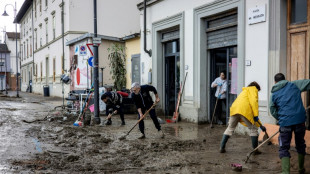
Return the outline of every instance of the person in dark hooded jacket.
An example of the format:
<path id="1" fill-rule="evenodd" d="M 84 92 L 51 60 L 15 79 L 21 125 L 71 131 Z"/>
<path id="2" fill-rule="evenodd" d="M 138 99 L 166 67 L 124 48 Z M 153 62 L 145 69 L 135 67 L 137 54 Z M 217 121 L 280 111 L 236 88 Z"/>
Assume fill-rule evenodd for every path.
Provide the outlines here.
<path id="1" fill-rule="evenodd" d="M 124 115 L 123 110 L 122 96 L 118 93 L 114 91 L 107 91 L 109 92 L 105 92 L 101 97 L 101 99 L 106 105 L 106 115 L 112 114 L 112 112 L 119 113 L 120 115 L 121 123 L 122 121 L 121 125 L 125 125 Z M 106 125 L 111 125 L 112 123 L 112 121 L 110 117 L 106 123 Z"/>
<path id="2" fill-rule="evenodd" d="M 270 111 L 273 117 L 278 120 L 280 126 L 279 145 L 279 156 L 281 160 L 282 166 L 282 173 L 289 174 L 290 172 L 290 155 L 289 150 L 292 137 L 292 133 L 294 132 L 295 138 L 296 149 L 298 153 L 299 173 L 301 174 L 305 173 L 304 162 L 306 152 L 305 151 L 306 147 L 304 138 L 306 129 L 305 125 L 306 117 L 306 113 L 303 104 L 301 96 L 301 92 L 310 90 L 310 80 L 298 80 L 290 82 L 285 80 L 285 76 L 281 73 L 277 73 L 274 78 L 276 84 L 272 87 L 270 101 Z"/>

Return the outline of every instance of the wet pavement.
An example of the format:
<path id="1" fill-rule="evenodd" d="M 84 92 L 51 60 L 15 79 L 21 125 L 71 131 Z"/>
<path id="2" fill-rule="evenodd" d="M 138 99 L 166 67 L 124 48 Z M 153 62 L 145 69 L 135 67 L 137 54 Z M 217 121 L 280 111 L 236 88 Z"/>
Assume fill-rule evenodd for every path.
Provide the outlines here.
<path id="1" fill-rule="evenodd" d="M 241 163 L 243 168 L 242 173 L 281 173 L 281 164 L 277 154 L 278 147 L 273 145 L 264 145 L 260 150 L 263 154 L 251 157 L 248 163 L 244 163 L 248 153 L 252 150 L 250 136 L 240 135 L 233 135 L 229 140 L 226 147 L 227 153 L 223 154 L 219 153 L 219 145 L 225 126 L 216 125 L 212 130 L 208 124 L 200 125 L 184 122 L 169 124 L 161 124 L 165 134 L 165 138 L 161 138 L 149 117 L 145 120 L 146 130 L 146 139 L 137 139 L 140 135 L 137 127 L 123 140 L 119 139 L 136 123 L 137 115 L 125 115 L 126 125 L 121 127 L 118 115 L 113 116 L 113 124 L 109 126 L 94 125 L 85 127 L 72 126 L 78 116 L 68 115 L 59 110 L 53 108 L 62 104 L 62 99 L 54 97 L 43 97 L 39 95 L 24 93 L 20 94 L 21 98 L 14 98 L 14 92 L 10 92 L 8 97 L 0 97 L 0 154 L 1 158 L 0 165 L 0 173 L 187 173 L 239 173 L 231 169 L 230 163 Z M 291 151 L 292 156 L 291 163 L 291 173 L 298 173 L 297 156 L 296 151 Z M 306 164 L 309 164 L 310 155 L 306 155 Z M 306 165 L 309 172 L 310 165 Z M 67 120 L 62 119 L 66 116 Z"/>

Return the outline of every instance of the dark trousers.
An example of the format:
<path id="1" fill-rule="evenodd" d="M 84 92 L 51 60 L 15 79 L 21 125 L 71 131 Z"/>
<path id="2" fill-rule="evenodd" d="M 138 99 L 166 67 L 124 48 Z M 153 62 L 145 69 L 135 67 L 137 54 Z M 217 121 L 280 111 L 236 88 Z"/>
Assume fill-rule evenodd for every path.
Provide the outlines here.
<path id="1" fill-rule="evenodd" d="M 304 138 L 306 129 L 305 124 L 297 124 L 299 125 L 294 125 L 290 126 L 280 127 L 279 144 L 279 156 L 280 158 L 285 157 L 291 157 L 289 152 L 291 140 L 292 138 L 292 134 L 294 131 L 295 139 L 296 149 L 299 154 L 303 154 L 303 155 L 307 154 L 305 152 L 306 147 Z"/>
<path id="2" fill-rule="evenodd" d="M 153 109 L 149 112 L 151 119 L 152 119 L 155 126 L 158 130 L 158 131 L 161 130 L 161 127 L 158 121 L 156 114 L 155 109 Z M 142 134 L 144 134 L 144 120 L 141 120 L 139 123 L 139 129 Z M 145 109 L 142 109 L 142 110 L 143 115 L 146 111 Z M 139 119 L 140 119 L 140 115 L 138 114 Z M 141 116 L 142 118 L 142 115 Z"/>
<path id="3" fill-rule="evenodd" d="M 123 123 L 124 121 L 124 115 L 123 108 L 123 104 L 118 105 L 121 107 L 117 108 L 112 106 L 114 105 L 106 105 L 106 115 L 109 115 L 109 109 L 112 108 L 114 109 L 112 110 L 117 110 L 117 114 L 120 114 L 120 118 Z M 111 121 L 111 118 L 108 120 Z"/>
<path id="4" fill-rule="evenodd" d="M 223 122 L 225 125 L 226 121 L 226 114 L 224 118 L 222 118 L 223 113 L 226 113 L 224 112 L 222 107 L 224 106 L 225 108 L 226 104 L 226 99 L 218 99 L 218 100 L 215 113 L 216 115 L 215 121 L 217 122 L 219 120 Z"/>

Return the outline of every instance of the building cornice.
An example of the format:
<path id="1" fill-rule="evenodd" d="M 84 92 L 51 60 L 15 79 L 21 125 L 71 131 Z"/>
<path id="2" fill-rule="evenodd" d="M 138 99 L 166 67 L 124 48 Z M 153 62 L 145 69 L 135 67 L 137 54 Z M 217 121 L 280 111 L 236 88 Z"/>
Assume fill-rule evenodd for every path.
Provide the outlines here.
<path id="1" fill-rule="evenodd" d="M 146 5 L 148 7 L 160 2 L 164 0 L 147 0 Z M 141 3 L 137 4 L 137 7 L 140 11 L 144 9 L 144 2 L 142 1 Z"/>
<path id="2" fill-rule="evenodd" d="M 24 64 L 21 64 L 21 67 L 24 67 L 29 65 L 33 63 L 32 59 L 31 61 Z M 30 56 L 30 58 L 31 58 L 31 57 Z"/>
<path id="3" fill-rule="evenodd" d="M 36 53 L 40 51 L 49 46 L 55 42 L 61 39 L 62 37 L 62 35 L 61 35 L 57 37 L 41 47 L 35 50 L 34 53 Z M 84 34 L 88 32 L 78 31 L 68 31 L 64 33 L 64 37 L 70 34 Z"/>
<path id="4" fill-rule="evenodd" d="M 68 46 L 73 45 L 73 44 L 83 40 L 87 38 L 93 38 L 95 35 L 92 33 L 87 33 L 81 36 L 71 40 L 67 42 L 66 41 L 66 46 Z M 102 39 L 105 40 L 120 42 L 123 42 L 121 38 L 114 37 L 110 36 L 100 35 L 98 33 L 97 37 Z"/>

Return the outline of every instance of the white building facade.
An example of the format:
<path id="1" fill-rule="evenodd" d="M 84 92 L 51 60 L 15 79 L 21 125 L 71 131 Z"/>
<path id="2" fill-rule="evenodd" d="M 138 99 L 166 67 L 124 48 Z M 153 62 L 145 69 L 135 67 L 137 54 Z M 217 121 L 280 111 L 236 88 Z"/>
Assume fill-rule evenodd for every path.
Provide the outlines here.
<path id="1" fill-rule="evenodd" d="M 70 49 L 65 43 L 87 33 L 93 33 L 94 29 L 93 21 L 93 1 L 75 0 L 26 0 L 17 15 L 16 21 L 21 24 L 21 59 L 22 91 L 26 91 L 30 84 L 30 80 L 32 80 L 32 88 L 33 92 L 43 94 L 43 87 L 48 85 L 50 96 L 62 96 L 62 84 L 59 77 L 63 74 L 69 74 L 70 62 Z M 138 0 L 123 1 L 101 0 L 97 2 L 98 30 L 98 34 L 102 34 L 107 36 L 120 37 L 139 31 L 139 12 L 136 7 Z M 70 85 L 64 85 L 64 93 L 66 96 L 70 89 Z"/>
<path id="2" fill-rule="evenodd" d="M 296 10 L 287 6 L 299 8 L 307 7 L 307 0 L 294 4 L 298 1 L 284 0 L 275 1 L 269 0 L 253 0 L 249 1 L 241 0 L 198 0 L 194 1 L 178 0 L 147 0 L 146 17 L 146 30 L 147 50 L 151 50 L 151 56 L 144 51 L 144 35 L 141 34 L 141 61 L 144 71 L 152 70 L 152 83 L 158 90 L 161 101 L 160 106 L 166 115 L 172 115 L 174 111 L 180 84 L 187 75 L 180 111 L 181 118 L 197 123 L 210 122 L 216 98 L 214 96 L 215 90 L 211 88 L 211 84 L 221 71 L 226 71 L 229 83 L 226 107 L 222 110 L 229 111 L 229 107 L 243 88 L 253 81 L 259 82 L 261 89 L 259 93 L 259 116 L 264 123 L 275 123 L 275 119 L 269 114 L 268 104 L 271 88 L 274 84 L 273 78 L 276 73 L 281 72 L 285 74 L 289 80 L 309 78 L 309 36 L 308 32 L 309 18 L 307 21 L 307 9 Z M 149 79 L 148 74 L 142 74 L 141 84 L 146 84 Z M 309 105 L 309 94 L 303 94 L 305 106 Z M 144 32 L 144 18 L 142 14 L 140 20 L 142 33 Z M 143 14 L 144 9 L 142 0 L 138 7 Z M 301 36 L 295 33 L 302 31 Z M 304 43 L 298 46 L 297 42 Z M 225 116 L 228 118 L 229 112 Z M 300 63 L 292 63 L 296 61 Z"/>
<path id="3" fill-rule="evenodd" d="M 10 64 L 7 66 L 10 67 L 6 70 L 10 73 L 7 75 L 8 81 L 7 79 L 8 89 L 16 90 L 16 73 L 17 73 L 16 69 L 18 68 L 18 73 L 20 73 L 20 33 L 12 32 L 6 32 L 5 34 L 5 38 L 4 42 L 5 42 L 7 46 L 10 51 L 10 61 L 9 59 Z M 16 37 L 17 39 L 17 57 L 16 54 Z M 18 89 L 20 90 L 20 79 L 19 81 L 19 85 Z"/>

